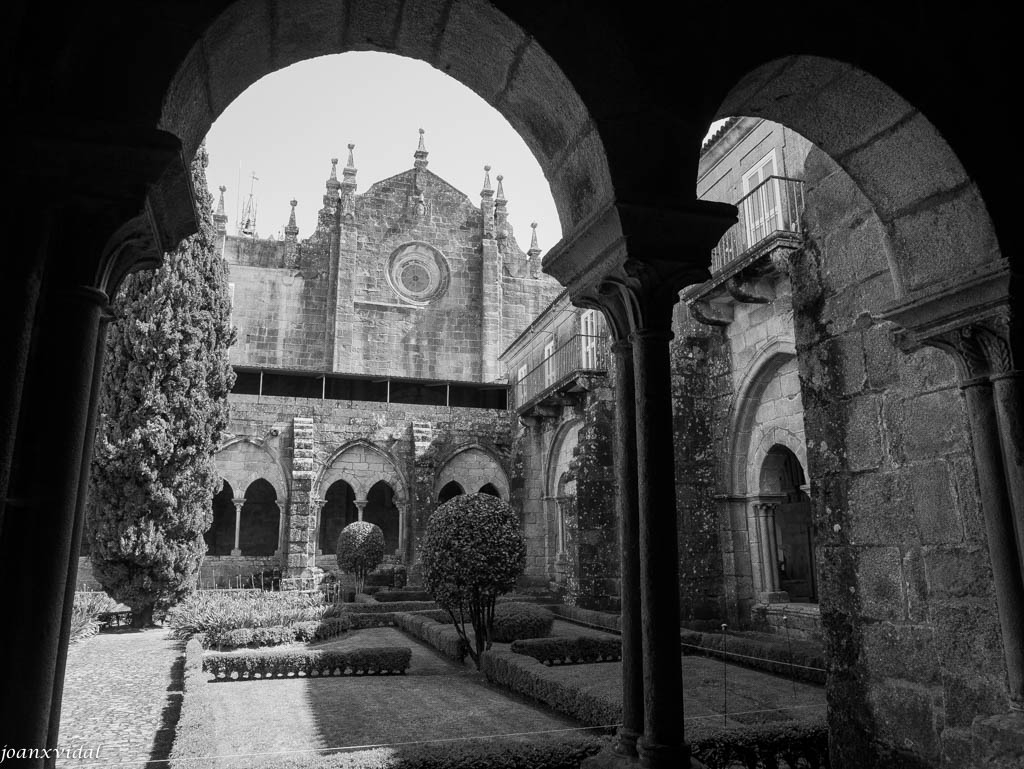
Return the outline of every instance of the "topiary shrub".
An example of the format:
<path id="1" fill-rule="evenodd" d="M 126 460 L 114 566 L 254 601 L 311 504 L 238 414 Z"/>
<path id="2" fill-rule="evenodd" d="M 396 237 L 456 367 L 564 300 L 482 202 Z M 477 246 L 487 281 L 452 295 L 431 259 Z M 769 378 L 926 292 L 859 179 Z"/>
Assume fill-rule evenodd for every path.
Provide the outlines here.
<path id="1" fill-rule="evenodd" d="M 469 654 L 479 669 L 481 654 L 491 647 L 497 596 L 510 591 L 525 568 L 525 543 L 519 528 L 518 517 L 509 505 L 497 497 L 478 493 L 458 496 L 437 508 L 428 522 L 422 548 L 424 585 L 441 607 L 449 612 L 456 630 L 466 643 Z M 467 623 L 473 627 L 474 642 L 470 643 L 466 628 Z"/>
<path id="2" fill-rule="evenodd" d="M 337 546 L 337 563 L 340 570 L 356 577 L 356 593 L 362 593 L 367 575 L 384 560 L 384 536 L 380 527 L 365 521 L 356 521 L 345 527 L 339 535 Z"/>
<path id="3" fill-rule="evenodd" d="M 494 614 L 492 637 L 492 641 L 507 643 L 520 639 L 544 638 L 550 635 L 554 619 L 553 613 L 538 606 L 522 603 L 501 603 L 496 606 Z"/>

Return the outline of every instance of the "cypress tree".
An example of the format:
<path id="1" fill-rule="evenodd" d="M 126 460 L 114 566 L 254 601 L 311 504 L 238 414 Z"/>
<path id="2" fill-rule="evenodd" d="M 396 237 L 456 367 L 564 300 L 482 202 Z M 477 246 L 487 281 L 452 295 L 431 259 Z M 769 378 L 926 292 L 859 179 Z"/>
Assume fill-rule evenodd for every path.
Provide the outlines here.
<path id="1" fill-rule="evenodd" d="M 236 334 L 231 326 L 227 269 L 215 247 L 211 196 L 205 179 L 206 149 L 201 145 L 191 165 L 200 229 L 166 256 L 160 269 L 129 275 L 112 302 L 115 317 L 108 330 L 102 392 L 92 472 L 87 534 L 95 576 L 111 596 L 132 608 L 134 626 L 150 626 L 155 604 L 161 600 L 173 602 L 194 588 L 206 547 L 203 535 L 212 522 L 211 498 L 222 486 L 212 458 L 228 421 L 227 395 L 235 380 L 227 355 Z"/>

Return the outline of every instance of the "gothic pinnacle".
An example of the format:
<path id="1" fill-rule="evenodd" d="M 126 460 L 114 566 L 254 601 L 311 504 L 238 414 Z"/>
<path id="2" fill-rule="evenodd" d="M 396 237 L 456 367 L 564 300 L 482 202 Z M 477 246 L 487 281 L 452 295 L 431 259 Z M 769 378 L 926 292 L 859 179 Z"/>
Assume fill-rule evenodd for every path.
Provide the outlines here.
<path id="1" fill-rule="evenodd" d="M 497 175 L 497 189 L 495 201 L 498 206 L 503 206 L 507 202 L 504 195 L 503 186 L 503 175 Z"/>
<path id="2" fill-rule="evenodd" d="M 356 144 L 348 143 L 348 156 L 347 163 L 343 171 L 343 181 L 342 185 L 349 190 L 353 190 L 356 186 L 356 178 L 357 170 L 354 163 L 354 158 L 353 151 Z"/>
<path id="3" fill-rule="evenodd" d="M 419 132 L 419 140 L 417 149 L 414 154 L 414 167 L 417 169 L 425 169 L 428 164 L 428 153 L 425 146 L 424 129 L 420 127 Z"/>
<path id="4" fill-rule="evenodd" d="M 537 221 L 531 223 L 532 232 L 530 249 L 527 251 L 529 257 L 534 258 L 540 254 L 540 250 L 538 242 L 536 229 L 538 225 Z"/>
<path id="5" fill-rule="evenodd" d="M 285 234 L 297 234 L 298 230 L 296 222 L 296 213 L 295 209 L 297 205 L 297 200 L 293 199 L 290 202 L 291 209 L 288 223 L 285 229 Z"/>
<path id="6" fill-rule="evenodd" d="M 493 196 L 493 192 L 490 179 L 489 173 L 491 169 L 490 165 L 484 165 L 485 176 L 483 186 L 483 188 L 480 193 L 482 197 L 489 198 Z"/>
<path id="7" fill-rule="evenodd" d="M 332 166 L 330 176 L 326 183 L 327 189 L 335 189 L 341 185 L 337 178 L 337 165 L 339 161 L 338 157 L 331 159 Z"/>

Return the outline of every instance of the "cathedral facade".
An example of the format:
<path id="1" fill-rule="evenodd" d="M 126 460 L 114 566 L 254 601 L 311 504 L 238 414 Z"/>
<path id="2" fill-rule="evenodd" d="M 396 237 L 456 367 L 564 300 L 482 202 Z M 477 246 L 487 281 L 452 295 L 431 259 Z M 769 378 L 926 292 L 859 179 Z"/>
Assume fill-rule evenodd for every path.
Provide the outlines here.
<path id="1" fill-rule="evenodd" d="M 238 340 L 229 355 L 239 377 L 230 399 L 229 436 L 215 457 L 225 484 L 213 501 L 214 517 L 201 579 L 204 584 L 236 584 L 272 568 L 300 578 L 335 568 L 337 534 L 351 521 L 367 520 L 383 528 L 387 559 L 412 565 L 417 540 L 435 504 L 457 493 L 483 491 L 509 500 L 512 418 L 507 409 L 507 386 L 498 369 L 498 355 L 560 291 L 556 282 L 540 273 L 536 233 L 527 253 L 518 246 L 509 223 L 501 175 L 494 186 L 487 166 L 478 204 L 430 170 L 422 131 L 412 168 L 358 192 L 352 144 L 344 167 L 333 161 L 314 233 L 301 241 L 295 221 L 295 200 L 283 239 L 259 238 L 244 217 L 236 234 L 229 234 L 222 193 L 215 220 L 229 277 Z"/>

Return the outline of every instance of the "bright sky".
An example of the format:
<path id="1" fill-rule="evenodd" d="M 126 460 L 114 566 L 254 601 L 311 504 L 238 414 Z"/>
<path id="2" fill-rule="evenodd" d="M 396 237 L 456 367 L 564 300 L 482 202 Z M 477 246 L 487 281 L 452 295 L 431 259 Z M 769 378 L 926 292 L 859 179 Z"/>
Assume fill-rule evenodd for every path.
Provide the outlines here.
<path id="1" fill-rule="evenodd" d="M 296 211 L 300 240 L 312 235 L 333 158 L 339 158 L 339 174 L 347 159 L 347 145 L 353 142 L 359 194 L 373 183 L 413 167 L 419 127 L 424 129 L 430 169 L 467 195 L 479 207 L 485 165 L 490 165 L 493 187 L 502 173 L 510 220 L 521 248 L 529 248 L 530 221 L 537 221 L 539 244 L 544 252 L 562 237 L 548 182 L 526 144 L 501 115 L 467 87 L 421 61 L 378 52 L 355 52 L 304 61 L 266 76 L 242 93 L 211 127 L 206 140 L 210 159 L 206 177 L 216 200 L 218 186 L 226 185 L 225 206 L 231 232 L 250 189 L 250 175 L 255 172 L 254 194 L 258 204 L 257 229 L 261 237 L 278 236 L 288 219 L 290 198 L 299 200 Z"/>
<path id="2" fill-rule="evenodd" d="M 312 235 L 334 156 L 339 158 L 339 173 L 347 158 L 347 145 L 353 142 L 359 194 L 365 192 L 371 184 L 413 167 L 419 128 L 424 128 L 430 169 L 463 192 L 479 207 L 485 165 L 491 165 L 492 186 L 502 174 L 510 220 L 521 248 L 529 248 L 530 221 L 537 221 L 539 245 L 544 253 L 562 237 L 557 214 L 546 179 L 528 147 L 506 120 L 471 90 L 422 61 L 376 52 L 354 52 L 306 60 L 264 77 L 241 94 L 211 127 L 206 140 L 210 159 L 206 177 L 216 200 L 218 186 L 226 185 L 225 207 L 232 233 L 251 186 L 258 205 L 257 228 L 260 237 L 281 236 L 294 197 L 298 202 L 296 214 L 300 240 Z"/>

